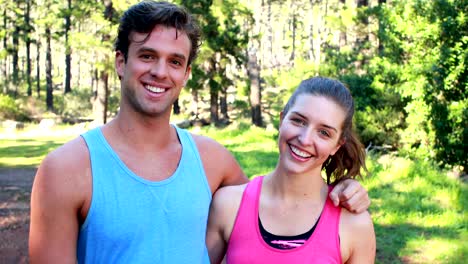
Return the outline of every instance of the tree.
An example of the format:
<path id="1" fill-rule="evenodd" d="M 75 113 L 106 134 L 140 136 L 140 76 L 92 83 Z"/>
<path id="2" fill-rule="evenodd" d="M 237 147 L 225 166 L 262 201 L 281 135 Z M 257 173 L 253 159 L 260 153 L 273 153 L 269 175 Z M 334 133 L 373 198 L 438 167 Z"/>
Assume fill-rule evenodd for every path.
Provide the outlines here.
<path id="1" fill-rule="evenodd" d="M 31 75 L 32 71 L 31 66 L 31 44 L 32 42 L 31 37 L 32 30 L 33 28 L 31 24 L 31 0 L 26 0 L 26 6 L 24 14 L 25 25 L 24 32 L 24 39 L 26 46 L 26 61 L 27 67 L 26 71 L 27 85 L 27 95 L 30 96 L 32 95 L 32 84 Z"/>
<path id="2" fill-rule="evenodd" d="M 464 1 L 455 1 L 439 0 L 433 2 L 432 8 L 428 9 L 430 19 L 436 18 L 440 32 L 437 36 L 436 42 L 439 50 L 439 56 L 433 66 L 432 71 L 427 73 L 426 77 L 428 81 L 427 91 L 424 98 L 426 102 L 430 107 L 431 123 L 435 133 L 434 148 L 436 152 L 436 159 L 447 165 L 452 166 L 456 165 L 461 166 L 465 173 L 468 172 L 468 162 L 467 158 L 468 142 L 468 48 L 468 20 L 466 16 L 468 12 L 468 3 Z M 422 9 L 415 9 L 416 13 Z"/>
<path id="3" fill-rule="evenodd" d="M 227 118 L 226 88 L 233 84 L 232 79 L 228 77 L 227 71 L 227 65 L 235 64 L 239 65 L 243 63 L 244 58 L 243 53 L 243 49 L 247 42 L 247 35 L 242 31 L 235 17 L 244 15 L 245 9 L 241 7 L 237 1 L 202 1 L 184 0 L 180 3 L 186 7 L 198 20 L 205 39 L 199 55 L 199 61 L 203 61 L 200 66 L 195 66 L 197 69 L 192 72 L 192 76 L 204 72 L 199 76 L 194 77 L 199 83 L 203 83 L 208 86 L 210 97 L 210 120 L 213 124 L 217 124 L 220 120 L 219 115 L 219 109 L 223 110 L 222 117 Z M 195 83 L 189 81 L 189 85 Z M 221 104 L 220 108 L 220 100 L 224 101 Z"/>
<path id="4" fill-rule="evenodd" d="M 95 114 L 97 122 L 104 125 L 107 121 L 108 102 L 109 94 L 109 73 L 112 67 L 111 66 L 109 53 L 112 45 L 111 42 L 111 37 L 110 33 L 113 25 L 117 24 L 118 16 L 111 0 L 103 0 L 102 2 L 104 9 L 102 14 L 103 14 L 104 21 L 101 21 L 104 25 L 102 29 L 101 36 L 101 43 L 110 50 L 102 55 L 103 60 L 100 64 L 100 68 L 98 78 L 98 83 L 97 94 L 95 102 Z"/>
<path id="5" fill-rule="evenodd" d="M 65 39 L 65 67 L 66 65 L 65 72 L 65 78 L 64 93 L 69 93 L 71 90 L 71 53 L 72 53 L 69 41 L 69 36 L 71 28 L 71 16 L 73 12 L 73 9 L 71 0 L 67 0 L 67 5 L 64 11 L 63 10 L 65 21 L 64 35 Z"/>

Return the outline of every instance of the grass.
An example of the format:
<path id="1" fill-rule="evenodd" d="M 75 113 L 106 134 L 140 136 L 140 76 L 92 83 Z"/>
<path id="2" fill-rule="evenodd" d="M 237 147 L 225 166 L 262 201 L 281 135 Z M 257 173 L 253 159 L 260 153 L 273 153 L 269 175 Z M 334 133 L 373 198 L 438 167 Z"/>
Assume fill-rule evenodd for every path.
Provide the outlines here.
<path id="1" fill-rule="evenodd" d="M 37 167 L 45 156 L 48 153 L 69 140 L 77 136 L 84 130 L 84 126 L 75 126 L 63 125 L 55 126 L 53 129 L 41 128 L 37 125 L 28 125 L 23 129 L 15 132 L 11 131 L 3 130 L 0 131 L 0 167 L 20 168 Z"/>
<path id="2" fill-rule="evenodd" d="M 373 217 L 377 240 L 377 263 L 464 263 L 468 256 L 468 217 L 466 211 L 468 200 L 467 185 L 459 180 L 447 177 L 445 172 L 438 170 L 429 161 L 413 160 L 390 155 L 383 156 L 368 156 L 368 164 L 370 175 L 362 183 L 368 189 L 372 204 L 369 210 Z M 247 175 L 251 177 L 267 173 L 274 169 L 278 156 L 276 141 L 277 133 L 274 129 L 269 130 L 253 127 L 244 123 L 235 123 L 222 130 L 212 127 L 205 127 L 201 129 L 193 129 L 194 133 L 210 136 L 226 146 L 235 156 Z M 35 167 L 47 153 L 83 131 L 83 127 L 59 127 L 51 131 L 43 131 L 33 126 L 19 133 L 9 134 L 4 131 L 0 133 L 0 167 Z"/>

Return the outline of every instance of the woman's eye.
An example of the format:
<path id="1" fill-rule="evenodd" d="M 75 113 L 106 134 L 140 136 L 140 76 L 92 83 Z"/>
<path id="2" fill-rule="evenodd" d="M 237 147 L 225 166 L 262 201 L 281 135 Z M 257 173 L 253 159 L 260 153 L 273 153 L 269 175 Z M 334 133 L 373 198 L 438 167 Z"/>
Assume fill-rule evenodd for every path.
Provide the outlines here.
<path id="1" fill-rule="evenodd" d="M 305 123 L 302 119 L 296 118 L 292 118 L 291 120 L 294 124 L 301 125 L 301 126 L 305 125 Z"/>
<path id="2" fill-rule="evenodd" d="M 329 135 L 328 131 L 324 130 L 320 130 L 320 134 L 321 134 L 327 137 L 330 137 L 330 133 Z"/>

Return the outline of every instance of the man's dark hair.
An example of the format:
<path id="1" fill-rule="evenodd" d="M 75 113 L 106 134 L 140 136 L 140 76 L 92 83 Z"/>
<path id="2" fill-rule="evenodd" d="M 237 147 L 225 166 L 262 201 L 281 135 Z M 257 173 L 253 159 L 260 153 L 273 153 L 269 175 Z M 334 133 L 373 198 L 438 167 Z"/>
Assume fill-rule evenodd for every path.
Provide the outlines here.
<path id="1" fill-rule="evenodd" d="M 131 38 L 132 32 L 144 33 L 148 33 L 148 36 L 142 41 L 146 41 L 150 33 L 156 25 L 161 25 L 174 28 L 178 31 L 185 33 L 188 37 L 191 43 L 191 48 L 188 60 L 188 66 L 195 59 L 200 45 L 201 37 L 200 29 L 192 15 L 184 8 L 175 4 L 162 1 L 161 2 L 149 1 L 144 1 L 130 7 L 127 11 L 125 11 L 121 19 L 118 31 L 118 35 L 115 42 L 115 51 L 121 51 L 124 55 L 125 61 L 127 61 L 128 55 L 128 49 L 132 40 Z"/>

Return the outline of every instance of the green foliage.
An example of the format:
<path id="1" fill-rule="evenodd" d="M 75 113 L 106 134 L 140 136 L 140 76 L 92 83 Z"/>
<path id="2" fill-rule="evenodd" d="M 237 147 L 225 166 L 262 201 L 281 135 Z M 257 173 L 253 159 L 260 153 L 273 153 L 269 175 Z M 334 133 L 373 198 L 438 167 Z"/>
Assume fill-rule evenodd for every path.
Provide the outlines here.
<path id="1" fill-rule="evenodd" d="M 91 101 L 92 95 L 92 91 L 89 89 L 73 89 L 72 91 L 61 96 L 54 96 L 54 104 L 56 113 L 68 119 L 76 119 L 90 116 L 92 112 L 92 105 Z"/>
<path id="2" fill-rule="evenodd" d="M 19 113 L 19 105 L 16 104 L 15 100 L 11 97 L 7 95 L 0 94 L 0 119 L 16 119 Z"/>
<path id="3" fill-rule="evenodd" d="M 10 96 L 8 95 L 0 94 L 0 120 L 11 119 L 9 120 L 24 121 L 28 121 L 29 119 L 29 113 L 26 112 L 23 108 L 19 101 L 18 101 L 14 99 Z"/>
<path id="4" fill-rule="evenodd" d="M 467 1 L 452 1 L 440 0 L 434 2 L 434 4 L 428 12 L 436 19 L 440 33 L 436 38 L 439 54 L 431 72 L 427 74 L 428 83 L 425 101 L 431 108 L 431 123 L 435 133 L 434 148 L 436 153 L 435 158 L 446 165 L 459 165 L 468 173 L 468 166 L 467 154 L 468 144 L 468 66 L 468 19 L 467 17 L 468 5 Z"/>

